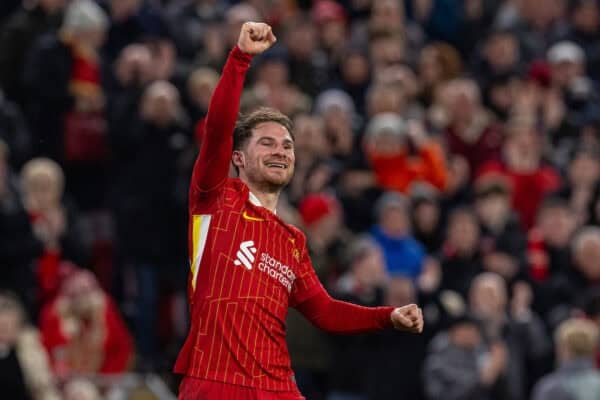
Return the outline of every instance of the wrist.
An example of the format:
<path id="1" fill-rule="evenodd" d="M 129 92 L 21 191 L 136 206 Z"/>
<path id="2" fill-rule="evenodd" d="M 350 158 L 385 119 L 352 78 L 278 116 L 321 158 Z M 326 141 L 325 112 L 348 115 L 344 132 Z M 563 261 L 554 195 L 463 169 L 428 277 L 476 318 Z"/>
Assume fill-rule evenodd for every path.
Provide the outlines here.
<path id="1" fill-rule="evenodd" d="M 230 53 L 233 57 L 249 65 L 255 55 L 246 52 L 240 48 L 239 44 L 236 44 Z"/>

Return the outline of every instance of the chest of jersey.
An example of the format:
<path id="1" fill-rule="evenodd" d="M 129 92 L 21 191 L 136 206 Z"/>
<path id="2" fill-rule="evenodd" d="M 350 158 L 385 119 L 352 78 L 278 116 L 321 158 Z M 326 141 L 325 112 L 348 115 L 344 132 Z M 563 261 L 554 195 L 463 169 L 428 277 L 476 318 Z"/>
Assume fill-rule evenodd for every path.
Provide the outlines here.
<path id="1" fill-rule="evenodd" d="M 229 209 L 217 210 L 209 215 L 193 216 L 192 237 L 192 288 L 200 297 L 214 299 L 268 299 L 286 306 L 297 276 L 298 265 L 300 261 L 300 252 L 294 236 L 277 218 L 272 217 L 251 204 L 247 203 L 238 209 Z"/>

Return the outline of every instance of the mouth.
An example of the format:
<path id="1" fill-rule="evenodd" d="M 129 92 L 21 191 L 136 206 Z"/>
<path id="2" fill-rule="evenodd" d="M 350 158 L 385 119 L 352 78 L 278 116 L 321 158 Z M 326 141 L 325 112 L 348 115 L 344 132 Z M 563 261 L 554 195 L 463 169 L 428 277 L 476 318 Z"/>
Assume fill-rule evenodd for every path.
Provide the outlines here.
<path id="1" fill-rule="evenodd" d="M 285 163 L 277 162 L 271 162 L 264 164 L 270 169 L 278 169 L 285 170 L 289 168 L 289 165 Z"/>

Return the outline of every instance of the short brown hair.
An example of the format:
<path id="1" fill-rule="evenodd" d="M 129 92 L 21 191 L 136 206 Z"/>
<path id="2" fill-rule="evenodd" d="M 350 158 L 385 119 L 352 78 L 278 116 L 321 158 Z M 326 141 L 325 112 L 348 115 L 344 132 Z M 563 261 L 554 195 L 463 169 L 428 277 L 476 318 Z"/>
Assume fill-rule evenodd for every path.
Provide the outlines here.
<path id="1" fill-rule="evenodd" d="M 288 117 L 276 109 L 265 107 L 261 107 L 251 113 L 241 116 L 237 122 L 234 131 L 234 140 L 233 149 L 238 150 L 242 149 L 252 135 L 252 132 L 255 127 L 262 123 L 269 122 L 274 122 L 279 124 L 286 128 L 290 134 L 293 140 L 295 140 L 293 132 L 293 123 Z"/>

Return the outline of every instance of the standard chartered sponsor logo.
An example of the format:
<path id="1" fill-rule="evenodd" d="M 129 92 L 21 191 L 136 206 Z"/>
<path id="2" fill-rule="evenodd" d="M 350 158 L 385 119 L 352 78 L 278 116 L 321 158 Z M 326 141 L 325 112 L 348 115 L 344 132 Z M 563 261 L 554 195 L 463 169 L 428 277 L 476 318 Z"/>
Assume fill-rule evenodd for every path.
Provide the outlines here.
<path id="1" fill-rule="evenodd" d="M 296 277 L 291 268 L 287 265 L 283 264 L 267 253 L 263 252 L 260 257 L 260 261 L 258 264 L 258 270 L 265 273 L 270 277 L 274 279 L 284 286 L 290 293 L 291 291 L 292 285 Z"/>
<path id="2" fill-rule="evenodd" d="M 257 267 L 259 271 L 264 273 L 281 284 L 291 293 L 292 285 L 296 278 L 295 274 L 289 266 L 282 263 L 267 253 L 263 252 L 261 254 L 259 262 Z M 244 266 L 247 270 L 251 270 L 256 260 L 255 253 L 256 255 L 257 250 L 253 241 L 245 241 L 240 244 L 240 247 L 236 254 L 236 258 L 234 261 L 234 265 L 239 266 Z"/>
<path id="3" fill-rule="evenodd" d="M 243 264 L 246 269 L 251 270 L 253 264 L 255 260 L 255 256 L 254 255 L 257 251 L 253 241 L 246 241 L 241 243 L 240 248 L 235 256 L 237 257 L 234 262 L 234 265 L 239 266 Z"/>

